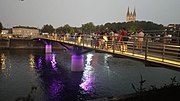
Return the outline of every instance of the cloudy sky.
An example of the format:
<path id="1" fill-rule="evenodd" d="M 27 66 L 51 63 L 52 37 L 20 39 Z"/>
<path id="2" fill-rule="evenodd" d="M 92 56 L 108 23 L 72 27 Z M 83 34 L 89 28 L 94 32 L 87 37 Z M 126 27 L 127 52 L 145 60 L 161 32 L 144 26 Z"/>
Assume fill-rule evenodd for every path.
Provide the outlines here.
<path id="1" fill-rule="evenodd" d="M 137 16 L 137 20 L 144 21 L 152 21 L 156 23 L 166 25 L 170 23 L 180 23 L 180 8 L 179 3 L 180 5 L 180 0 L 23 0 L 25 1 L 17 0 L 0 0 L 0 22 L 2 22 L 3 26 L 6 27 L 11 27 L 19 25 L 39 27 L 40 29 L 43 25 L 48 24 L 50 24 L 56 27 L 62 26 L 66 24 L 69 24 L 70 26 L 74 26 L 78 27 L 88 22 L 93 22 L 95 25 L 104 24 L 108 22 L 124 22 L 125 20 L 127 10 L 128 6 L 132 12 L 134 8 L 136 8 Z"/>

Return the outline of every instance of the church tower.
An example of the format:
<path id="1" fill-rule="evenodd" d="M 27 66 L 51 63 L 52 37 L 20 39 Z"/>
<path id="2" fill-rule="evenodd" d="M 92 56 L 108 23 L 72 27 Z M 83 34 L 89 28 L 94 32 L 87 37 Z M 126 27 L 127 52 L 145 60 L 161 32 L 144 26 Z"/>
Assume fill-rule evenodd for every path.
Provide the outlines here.
<path id="1" fill-rule="evenodd" d="M 134 21 L 132 22 L 136 21 L 136 12 L 135 7 L 133 12 L 129 10 L 129 6 L 128 8 L 126 18 L 126 22 L 130 22 Z"/>

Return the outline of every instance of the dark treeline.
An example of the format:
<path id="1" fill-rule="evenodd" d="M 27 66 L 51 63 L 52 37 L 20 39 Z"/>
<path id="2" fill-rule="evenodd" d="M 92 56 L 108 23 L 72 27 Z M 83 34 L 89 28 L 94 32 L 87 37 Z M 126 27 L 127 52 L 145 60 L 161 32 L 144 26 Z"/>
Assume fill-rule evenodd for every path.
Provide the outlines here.
<path id="1" fill-rule="evenodd" d="M 82 26 L 80 27 L 73 27 L 67 24 L 63 26 L 57 27 L 59 28 L 54 28 L 52 25 L 48 24 L 44 25 L 41 29 L 41 33 L 48 33 L 50 34 L 55 33 L 59 34 L 72 33 L 80 33 L 89 34 L 95 32 L 103 32 L 118 31 L 122 29 L 124 27 L 126 28 L 128 32 L 136 32 L 141 28 L 145 30 L 164 30 L 165 28 L 162 24 L 158 24 L 148 21 L 137 21 L 133 22 L 119 22 L 107 23 L 100 25 L 95 26 L 92 22 L 86 23 L 87 24 L 82 24 Z M 3 27 L 2 23 L 0 21 L 0 32 L 2 31 Z"/>
<path id="2" fill-rule="evenodd" d="M 3 28 L 3 26 L 1 22 L 0 23 L 0 34 Z"/>
<path id="3" fill-rule="evenodd" d="M 59 34 L 72 33 L 80 33 L 89 34 L 95 32 L 105 32 L 116 31 L 120 31 L 123 27 L 127 29 L 128 32 L 136 32 L 140 29 L 142 28 L 144 30 L 164 30 L 165 28 L 162 24 L 158 24 L 148 21 L 149 22 L 143 21 L 136 21 L 134 22 L 121 22 L 123 23 L 119 22 L 107 23 L 103 25 L 98 25 L 96 26 L 91 22 L 84 24 L 83 23 L 81 27 L 71 27 L 71 26 L 67 24 L 63 26 L 57 27 L 59 28 L 55 28 L 51 25 L 47 25 L 49 24 L 43 26 L 41 30 L 42 33 L 55 33 Z"/>

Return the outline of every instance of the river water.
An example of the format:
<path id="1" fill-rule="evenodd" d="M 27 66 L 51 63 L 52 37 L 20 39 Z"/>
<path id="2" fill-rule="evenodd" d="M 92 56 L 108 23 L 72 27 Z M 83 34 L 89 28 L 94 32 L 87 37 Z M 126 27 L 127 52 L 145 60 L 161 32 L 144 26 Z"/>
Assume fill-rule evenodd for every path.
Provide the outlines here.
<path id="1" fill-rule="evenodd" d="M 157 87 L 161 87 L 166 84 L 170 84 L 171 82 L 170 78 L 176 77 L 177 82 L 180 82 L 180 72 L 162 67 L 145 66 L 143 62 L 127 58 L 116 58 L 109 54 L 91 52 L 83 55 L 83 62 L 79 64 L 84 66 L 84 72 L 71 72 L 72 63 L 71 54 L 66 51 L 62 50 L 55 50 L 50 54 L 45 54 L 43 50 L 22 50 L 0 50 L 0 101 L 21 101 L 27 99 L 33 99 L 33 101 L 80 101 L 94 98 L 114 96 L 118 96 L 135 92 L 131 85 L 134 84 L 136 88 L 138 88 L 141 75 L 143 79 L 147 81 L 143 84 L 143 88 L 150 89 L 150 86 L 153 85 Z"/>

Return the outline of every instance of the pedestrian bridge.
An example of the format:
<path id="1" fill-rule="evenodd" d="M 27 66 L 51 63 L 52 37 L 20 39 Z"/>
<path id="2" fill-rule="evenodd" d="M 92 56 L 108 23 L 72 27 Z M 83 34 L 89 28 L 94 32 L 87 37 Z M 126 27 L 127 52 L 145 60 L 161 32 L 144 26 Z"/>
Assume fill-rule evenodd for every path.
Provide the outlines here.
<path id="1" fill-rule="evenodd" d="M 158 64 L 165 65 L 168 67 L 171 67 L 180 68 L 180 51 L 179 38 L 174 38 L 169 42 L 162 41 L 164 39 L 160 39 L 161 41 L 155 41 L 151 41 L 152 37 L 147 37 L 149 36 L 144 37 L 143 36 L 144 40 L 141 44 L 143 45 L 141 46 L 137 46 L 140 44 L 135 39 L 137 38 L 132 38 L 125 42 L 126 41 L 117 41 L 107 40 L 109 41 L 99 38 L 93 38 L 84 35 L 84 36 L 80 37 L 76 37 L 56 36 L 51 36 L 35 38 L 33 39 L 38 40 L 45 41 L 45 43 L 49 45 L 50 44 L 53 42 L 57 42 L 61 44 L 61 45 L 72 53 L 71 49 L 70 49 L 66 46 L 80 47 L 80 53 L 79 51 L 74 53 L 78 53 L 80 55 L 88 52 L 94 50 L 99 52 L 103 52 L 112 54 L 118 57 L 127 57 L 142 60 L 146 62 L 147 64 L 150 63 L 154 63 Z M 89 49 L 85 51 L 82 50 L 86 48 L 86 49 Z M 174 40 L 177 42 L 172 42 L 172 40 Z"/>

